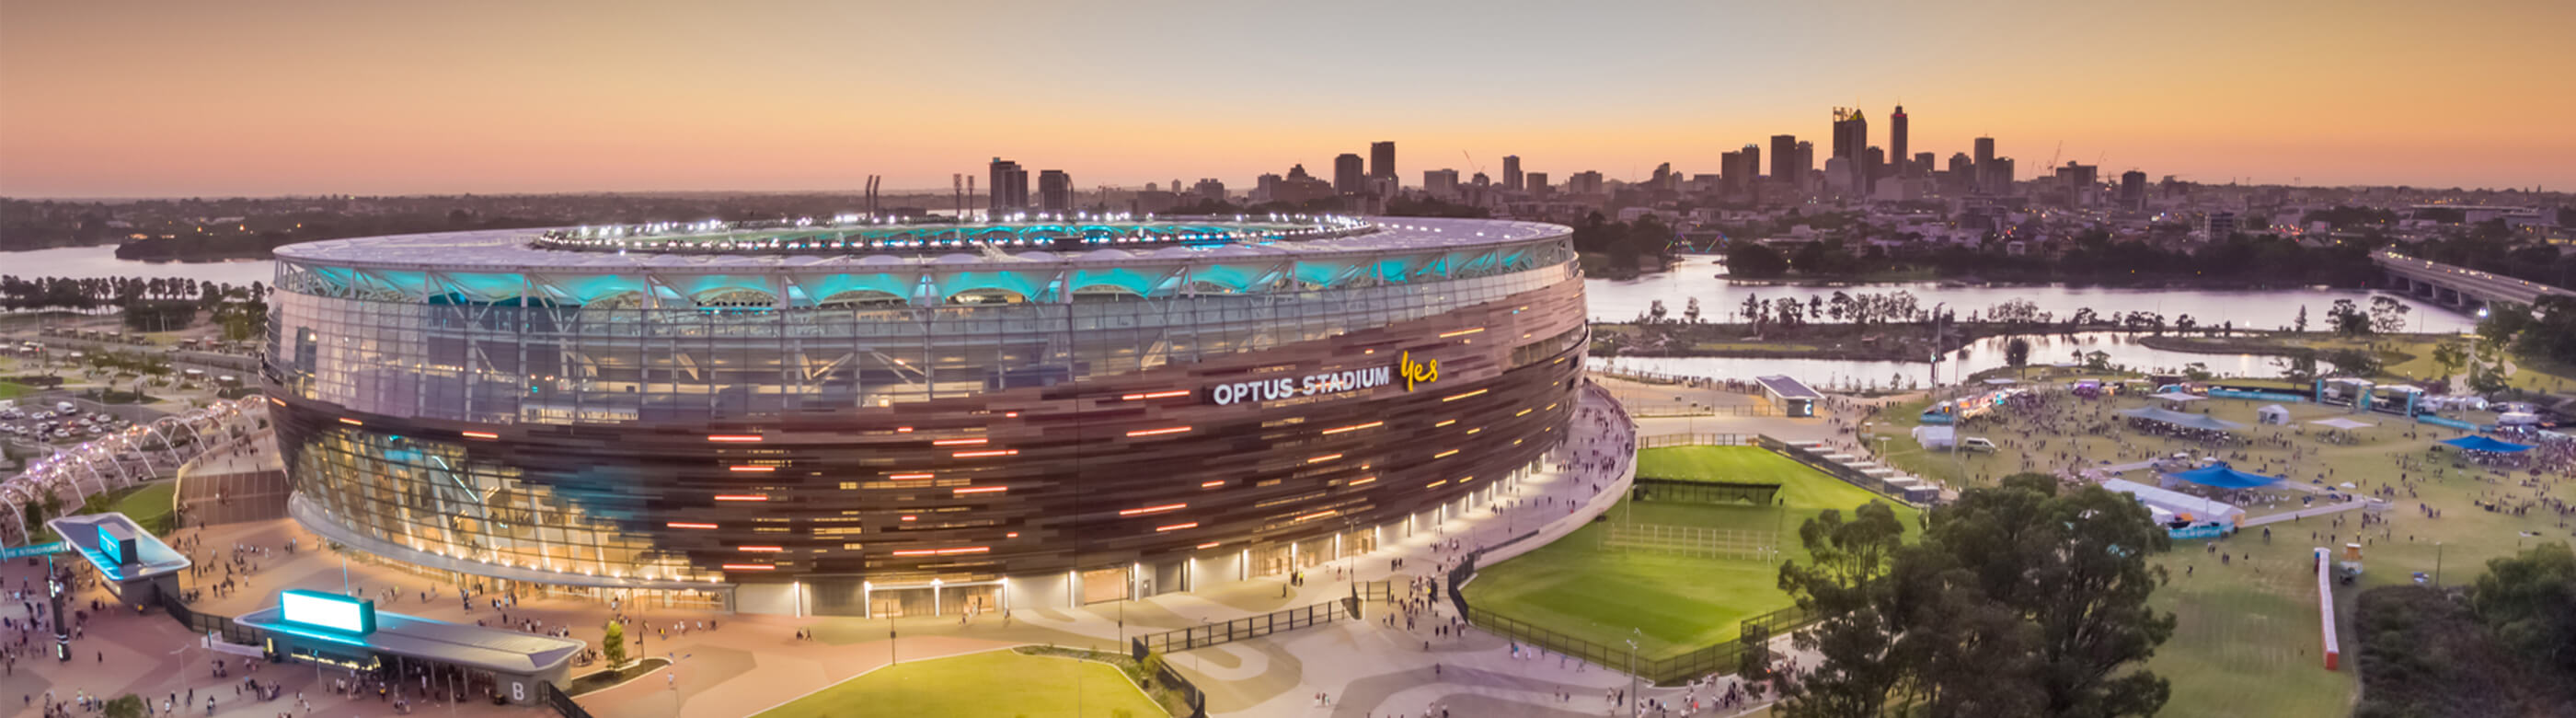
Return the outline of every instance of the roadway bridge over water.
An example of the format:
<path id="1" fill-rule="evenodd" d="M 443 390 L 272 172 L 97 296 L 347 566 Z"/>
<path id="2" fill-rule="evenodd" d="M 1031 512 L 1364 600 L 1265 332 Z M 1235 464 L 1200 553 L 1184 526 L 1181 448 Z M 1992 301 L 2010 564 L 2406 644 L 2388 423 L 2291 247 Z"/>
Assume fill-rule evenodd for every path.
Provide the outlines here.
<path id="1" fill-rule="evenodd" d="M 2536 282 L 2409 257 L 2390 252 L 2380 252 L 2373 255 L 2373 260 L 2388 277 L 2389 287 L 2393 290 L 2465 310 L 2477 310 L 2490 303 L 2501 301 L 2529 306 L 2542 296 L 2576 297 L 2576 292 Z"/>

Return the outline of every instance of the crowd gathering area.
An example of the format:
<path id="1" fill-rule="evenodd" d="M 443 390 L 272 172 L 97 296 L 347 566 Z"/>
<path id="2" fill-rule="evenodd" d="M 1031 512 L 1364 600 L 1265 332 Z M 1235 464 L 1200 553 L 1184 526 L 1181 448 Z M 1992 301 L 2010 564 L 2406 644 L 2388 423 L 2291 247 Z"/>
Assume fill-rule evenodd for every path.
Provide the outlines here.
<path id="1" fill-rule="evenodd" d="M 2541 543 L 2570 541 L 2576 535 L 2575 442 L 2533 432 L 2487 434 L 2423 423 L 2397 414 L 2302 402 L 2130 394 L 2083 396 L 2061 385 L 2025 383 L 1983 412 L 1957 423 L 1957 436 L 1989 438 L 1993 451 L 1926 449 L 1910 437 L 1926 403 L 1890 405 L 1854 433 L 1866 446 L 1884 446 L 1892 464 L 1961 486 L 1990 485 L 2004 476 L 2027 472 L 2052 474 L 2069 487 L 2119 480 L 2185 493 L 2242 509 L 2236 530 L 2216 538 L 2179 539 L 2158 562 L 2171 576 L 2155 600 L 2180 619 L 2176 632 L 2150 665 L 2174 684 L 2167 715 L 2344 715 L 2359 689 L 2348 660 L 2340 672 L 2322 667 L 2312 550 L 2325 547 L 2342 559 L 2350 546 L 2359 550 L 2361 571 L 2336 591 L 2347 627 L 2353 596 L 2369 586 L 2411 583 L 2469 584 L 2487 562 Z M 2269 478 L 2270 483 L 2240 487 L 2208 486 L 2170 476 L 2191 471 Z M 2481 452 L 2452 444 L 2482 445 L 2481 437 L 2529 448 Z"/>

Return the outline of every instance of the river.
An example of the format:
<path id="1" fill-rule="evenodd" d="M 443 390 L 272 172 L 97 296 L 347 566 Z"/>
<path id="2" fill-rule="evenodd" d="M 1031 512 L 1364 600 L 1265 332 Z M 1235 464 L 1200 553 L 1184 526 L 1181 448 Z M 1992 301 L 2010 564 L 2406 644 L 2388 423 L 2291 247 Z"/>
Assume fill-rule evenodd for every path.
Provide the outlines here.
<path id="1" fill-rule="evenodd" d="M 1943 302 L 1963 317 L 2014 299 L 2029 299 L 2061 320 L 2086 306 L 2103 315 L 2143 310 L 2163 314 L 2169 321 L 2188 314 L 2204 327 L 2231 321 L 2239 328 L 2286 329 L 2305 305 L 2311 330 L 2324 327 L 2326 310 L 2339 298 L 2367 306 L 2375 291 L 2323 288 L 2268 290 L 2144 289 L 2035 285 L 1949 286 L 1936 282 L 1901 282 L 1814 286 L 1737 283 L 1716 276 L 1724 267 L 1716 256 L 1688 255 L 1670 271 L 1627 280 L 1589 279 L 1585 288 L 1591 316 L 1597 321 L 1630 322 L 1660 298 L 1670 317 L 1679 317 L 1691 296 L 1700 298 L 1704 320 L 1741 321 L 1735 314 L 1748 294 L 1768 300 L 1789 296 L 1906 291 L 1926 310 Z M 1594 365 L 1670 374 L 1736 379 L 1775 374 L 1789 375 L 1823 388 L 1887 387 L 1893 384 L 1931 385 L 1956 383 L 1962 375 L 2005 366 L 2004 337 L 1990 337 L 1944 357 L 1942 363 L 1711 357 L 1595 357 Z M 2086 332 L 2074 336 L 2032 336 L 2031 365 L 2082 362 L 2072 352 L 2104 352 L 2110 365 L 2177 372 L 2195 361 L 2221 376 L 2271 377 L 2281 373 L 2271 356 L 2220 355 L 2167 351 L 2130 343 L 2130 336 L 2115 332 Z M 2392 294 L 2408 306 L 2407 332 L 2465 332 L 2474 329 L 2475 319 L 2450 309 Z"/>
<path id="2" fill-rule="evenodd" d="M 2232 321 L 2237 328 L 2278 329 L 2290 327 L 2303 305 L 2308 311 L 2310 329 L 2324 326 L 2326 311 L 2336 299 L 2350 299 L 2366 308 L 2374 293 L 2366 290 L 2321 288 L 2264 290 L 2142 289 L 2040 285 L 1943 286 L 1937 282 L 1906 282 L 1813 286 L 1737 283 L 1715 276 L 1724 270 L 1718 256 L 1687 255 L 1670 271 L 1627 280 L 1591 279 L 1585 284 L 1590 316 L 1596 321 L 1629 322 L 1648 310 L 1654 300 L 1663 300 L 1669 317 L 1679 317 L 1691 296 L 1700 298 L 1703 319 L 1714 322 L 1742 321 L 1737 313 L 1748 294 L 1770 300 L 1785 297 L 1831 296 L 1836 290 L 1854 294 L 1905 291 L 1913 294 L 1925 311 L 1942 302 L 1962 318 L 2014 299 L 2028 299 L 2062 320 L 2086 306 L 2104 315 L 2142 310 L 2162 314 L 2169 322 L 2188 314 L 2204 327 Z M 2443 307 L 2391 294 L 2409 305 L 2406 332 L 2464 332 L 2473 328 L 2475 319 Z"/>
<path id="3" fill-rule="evenodd" d="M 73 247 L 0 253 L 0 273 L 26 278 L 51 277 L 89 278 L 101 277 L 181 278 L 245 286 L 255 281 L 265 284 L 274 280 L 273 262 L 269 260 L 242 260 L 207 262 L 156 262 L 121 259 L 115 256 L 114 244 L 88 247 Z"/>

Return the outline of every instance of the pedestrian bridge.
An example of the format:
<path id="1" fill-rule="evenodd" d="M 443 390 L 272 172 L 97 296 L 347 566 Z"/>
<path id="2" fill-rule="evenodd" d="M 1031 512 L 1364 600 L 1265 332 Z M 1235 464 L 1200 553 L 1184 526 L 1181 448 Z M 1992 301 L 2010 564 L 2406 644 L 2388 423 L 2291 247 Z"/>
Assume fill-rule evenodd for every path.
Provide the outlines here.
<path id="1" fill-rule="evenodd" d="M 2390 288 L 2406 294 L 2463 309 L 2479 309 L 2490 303 L 2502 301 L 2529 306 L 2544 296 L 2576 297 L 2576 292 L 2540 283 L 2401 255 L 2385 251 L 2373 254 L 2372 260 L 2387 274 Z"/>

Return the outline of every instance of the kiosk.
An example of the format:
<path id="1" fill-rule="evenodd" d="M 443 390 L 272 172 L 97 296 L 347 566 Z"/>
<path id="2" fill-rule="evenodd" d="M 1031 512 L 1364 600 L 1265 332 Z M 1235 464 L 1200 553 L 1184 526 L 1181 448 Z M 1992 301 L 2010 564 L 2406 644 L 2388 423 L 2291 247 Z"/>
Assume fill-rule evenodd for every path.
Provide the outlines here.
<path id="1" fill-rule="evenodd" d="M 141 607 L 156 603 L 161 591 L 176 595 L 180 575 L 192 565 L 189 559 L 172 549 L 120 512 L 64 516 L 45 523 L 100 573 L 103 585 L 122 602 L 130 606 Z"/>

